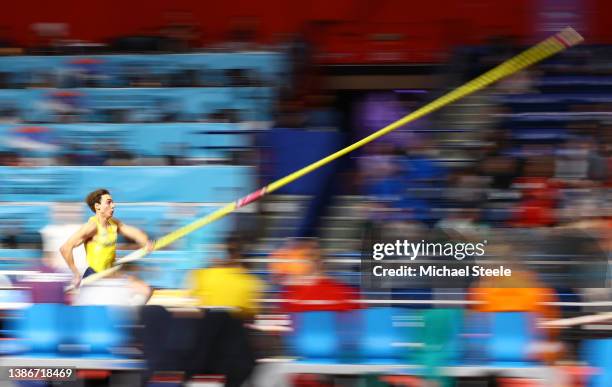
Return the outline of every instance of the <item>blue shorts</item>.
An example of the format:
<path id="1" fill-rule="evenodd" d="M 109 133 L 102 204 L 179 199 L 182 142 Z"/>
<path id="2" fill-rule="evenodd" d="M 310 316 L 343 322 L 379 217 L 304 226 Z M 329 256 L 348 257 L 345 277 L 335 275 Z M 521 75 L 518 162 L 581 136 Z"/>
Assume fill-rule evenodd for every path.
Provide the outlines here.
<path id="1" fill-rule="evenodd" d="M 83 274 L 82 278 L 84 279 L 89 276 L 98 273 L 90 267 L 89 266 Z"/>

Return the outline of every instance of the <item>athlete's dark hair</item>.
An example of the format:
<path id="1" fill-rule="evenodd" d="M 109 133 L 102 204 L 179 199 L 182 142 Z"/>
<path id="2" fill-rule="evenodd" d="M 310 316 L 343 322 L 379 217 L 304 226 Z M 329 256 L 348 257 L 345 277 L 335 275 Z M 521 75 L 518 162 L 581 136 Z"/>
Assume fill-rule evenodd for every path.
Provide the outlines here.
<path id="1" fill-rule="evenodd" d="M 85 200 L 85 201 L 90 209 L 95 213 L 95 205 L 96 203 L 100 204 L 100 201 L 102 196 L 111 193 L 106 189 L 98 189 L 88 194 Z"/>

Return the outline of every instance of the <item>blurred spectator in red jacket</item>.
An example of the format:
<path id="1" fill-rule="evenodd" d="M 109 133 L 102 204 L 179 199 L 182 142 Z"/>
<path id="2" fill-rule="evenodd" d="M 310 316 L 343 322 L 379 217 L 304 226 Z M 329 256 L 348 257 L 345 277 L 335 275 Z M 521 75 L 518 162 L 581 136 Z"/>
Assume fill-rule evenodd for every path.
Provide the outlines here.
<path id="1" fill-rule="evenodd" d="M 324 272 L 320 246 L 315 239 L 293 241 L 288 248 L 283 249 L 275 254 L 278 259 L 282 258 L 290 262 L 285 262 L 281 265 L 272 266 L 275 272 L 283 285 L 282 295 L 283 303 L 283 312 L 289 313 L 307 311 L 343 311 L 356 309 L 359 305 L 351 301 L 358 299 L 358 292 L 351 287 L 331 277 Z"/>

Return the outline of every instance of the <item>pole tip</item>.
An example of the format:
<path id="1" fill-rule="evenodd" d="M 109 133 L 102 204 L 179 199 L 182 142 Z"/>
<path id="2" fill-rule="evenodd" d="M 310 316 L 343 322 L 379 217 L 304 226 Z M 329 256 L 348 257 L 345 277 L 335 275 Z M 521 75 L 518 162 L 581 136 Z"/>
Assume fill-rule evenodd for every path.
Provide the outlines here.
<path id="1" fill-rule="evenodd" d="M 576 45 L 584 41 L 584 38 L 575 30 L 571 27 L 566 27 L 555 35 L 555 36 L 564 46 L 569 47 Z"/>

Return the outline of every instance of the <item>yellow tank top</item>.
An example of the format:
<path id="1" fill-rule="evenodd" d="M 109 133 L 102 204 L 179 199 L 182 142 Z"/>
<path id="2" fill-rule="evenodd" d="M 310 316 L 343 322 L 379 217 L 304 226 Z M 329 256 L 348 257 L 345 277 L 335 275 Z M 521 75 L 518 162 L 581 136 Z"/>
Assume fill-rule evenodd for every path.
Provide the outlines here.
<path id="1" fill-rule="evenodd" d="M 85 245 L 87 262 L 91 268 L 97 272 L 102 271 L 111 267 L 116 257 L 117 224 L 113 219 L 109 219 L 109 226 L 103 227 L 96 216 L 92 216 L 89 220 L 95 222 L 97 229 L 95 236 L 90 239 Z"/>

